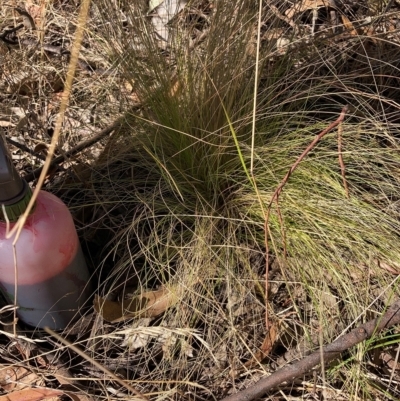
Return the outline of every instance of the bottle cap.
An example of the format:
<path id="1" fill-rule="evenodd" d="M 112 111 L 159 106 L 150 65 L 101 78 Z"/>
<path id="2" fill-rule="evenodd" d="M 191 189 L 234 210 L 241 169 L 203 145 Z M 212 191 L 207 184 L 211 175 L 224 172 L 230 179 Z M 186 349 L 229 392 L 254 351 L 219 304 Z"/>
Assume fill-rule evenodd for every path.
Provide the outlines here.
<path id="1" fill-rule="evenodd" d="M 7 148 L 4 136 L 0 132 L 0 219 L 5 220 L 7 219 L 11 222 L 18 220 L 19 216 L 25 211 L 30 199 L 32 195 L 32 192 L 26 181 L 21 178 L 18 173 L 12 162 L 11 156 Z M 3 211 L 3 204 L 5 209 L 5 214 Z"/>

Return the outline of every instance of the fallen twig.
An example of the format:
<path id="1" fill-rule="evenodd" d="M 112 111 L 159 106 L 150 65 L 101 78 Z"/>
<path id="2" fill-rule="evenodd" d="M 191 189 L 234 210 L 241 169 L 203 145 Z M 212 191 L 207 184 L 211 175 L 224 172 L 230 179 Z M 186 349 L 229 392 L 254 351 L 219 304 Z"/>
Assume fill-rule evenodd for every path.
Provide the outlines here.
<path id="1" fill-rule="evenodd" d="M 19 149 L 43 161 L 45 161 L 45 156 L 44 156 L 41 154 L 36 152 L 25 145 L 6 136 L 5 137 L 7 142 Z"/>
<path id="2" fill-rule="evenodd" d="M 30 14 L 24 9 L 18 7 L 14 7 L 14 10 L 18 12 L 22 17 L 24 22 L 24 26 L 28 29 L 32 30 L 36 30 L 36 26 L 34 20 Z"/>
<path id="3" fill-rule="evenodd" d="M 383 330 L 400 323 L 400 301 L 397 299 L 381 317 L 371 320 L 339 338 L 330 344 L 302 359 L 290 365 L 284 367 L 267 377 L 260 380 L 255 384 L 248 388 L 242 391 L 224 398 L 222 401 L 249 401 L 262 396 L 267 392 L 275 388 L 285 382 L 290 382 L 310 371 L 321 363 L 321 356 L 325 365 L 339 357 L 341 353 L 361 342 L 369 338 Z"/>
<path id="4" fill-rule="evenodd" d="M 73 156 L 85 149 L 91 146 L 103 138 L 111 133 L 116 129 L 122 124 L 122 119 L 120 118 L 110 125 L 91 138 L 85 141 L 81 142 L 73 148 L 65 152 L 61 155 L 53 159 L 50 164 L 50 167 L 54 166 L 66 160 L 66 158 Z M 41 167 L 28 174 L 23 177 L 27 182 L 33 181 L 35 179 L 39 177 L 43 167 Z"/>
<path id="5" fill-rule="evenodd" d="M 6 141 L 12 145 L 25 152 L 43 161 L 45 161 L 45 156 L 37 152 L 36 152 L 25 145 L 13 140 L 10 138 L 6 136 Z M 56 170 L 61 171 L 65 171 L 65 169 L 61 166 L 55 163 Z"/>
<path id="6" fill-rule="evenodd" d="M 0 34 L 0 40 L 1 40 L 7 45 L 14 45 L 18 44 L 16 42 L 9 39 L 8 36 L 9 35 L 12 33 L 16 32 L 24 27 L 24 24 L 20 24 L 17 26 L 12 28 L 6 29 Z"/>
<path id="7" fill-rule="evenodd" d="M 268 226 L 271 207 L 273 202 L 276 201 L 277 205 L 279 218 L 281 222 L 281 226 L 283 231 L 283 223 L 279 208 L 279 196 L 282 192 L 283 188 L 288 181 L 291 175 L 305 157 L 325 135 L 342 122 L 348 110 L 347 104 L 342 110 L 339 117 L 326 128 L 318 134 L 302 153 L 291 167 L 281 182 L 278 186 L 273 194 L 267 209 L 265 220 L 265 224 L 264 228 L 265 232 L 266 260 L 266 277 L 265 286 L 266 300 L 268 300 L 268 290 L 269 258 L 268 231 Z M 266 329 L 269 330 L 269 326 L 268 307 L 266 307 Z M 286 253 L 286 245 L 284 241 L 285 255 Z M 282 230 L 283 240 L 284 240 L 284 233 Z"/>

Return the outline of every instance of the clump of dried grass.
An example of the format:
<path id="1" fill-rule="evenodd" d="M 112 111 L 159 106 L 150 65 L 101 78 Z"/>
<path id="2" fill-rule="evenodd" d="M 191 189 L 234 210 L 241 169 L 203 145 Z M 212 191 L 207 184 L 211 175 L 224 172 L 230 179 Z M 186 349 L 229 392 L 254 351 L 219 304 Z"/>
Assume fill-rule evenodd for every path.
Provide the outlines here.
<path id="1" fill-rule="evenodd" d="M 290 350 L 300 343 L 307 350 L 329 341 L 362 316 L 381 309 L 396 293 L 394 278 L 382 266 L 396 268 L 398 247 L 396 197 L 399 185 L 396 173 L 398 162 L 394 122 L 387 121 L 395 104 L 391 90 L 386 98 L 376 96 L 382 87 L 376 83 L 376 60 L 372 61 L 368 49 L 360 50 L 361 37 L 348 38 L 345 56 L 332 41 L 327 50 L 293 45 L 289 52 L 280 55 L 265 42 L 261 50 L 262 70 L 259 88 L 255 158 L 255 177 L 263 208 L 240 161 L 232 132 L 233 127 L 247 168 L 251 155 L 251 116 L 253 100 L 254 59 L 250 56 L 257 11 L 243 4 L 222 3 L 208 15 L 197 37 L 188 38 L 188 21 L 204 11 L 200 3 L 174 20 L 167 56 L 159 50 L 159 44 L 149 32 L 151 26 L 143 17 L 143 10 L 124 9 L 128 20 L 139 22 L 136 26 L 128 24 L 129 35 L 115 26 L 105 33 L 127 76 L 131 78 L 143 107 L 140 112 L 128 113 L 126 125 L 109 150 L 119 161 L 104 164 L 103 175 L 113 176 L 110 186 L 99 191 L 97 203 L 106 198 L 123 212 L 116 219 L 122 227 L 113 243 L 115 264 L 103 285 L 103 291 L 127 295 L 129 288 L 147 290 L 163 285 L 176 292 L 180 303 L 150 324 L 165 328 L 165 334 L 153 334 L 138 342 L 137 335 L 122 344 L 111 343 L 130 367 L 131 378 L 148 377 L 147 389 L 161 391 L 157 381 L 167 381 L 162 391 L 173 395 L 181 389 L 203 393 L 197 386 L 203 383 L 216 394 L 227 384 L 227 373 L 238 374 L 250 366 L 262 366 L 250 363 L 261 346 L 265 333 L 263 326 L 264 305 L 263 282 L 264 228 L 265 208 L 274 190 L 290 166 L 316 133 L 336 117 L 342 103 L 350 103 L 353 111 L 343 128 L 344 157 L 351 198 L 346 199 L 338 161 L 336 132 L 329 134 L 293 175 L 279 200 L 284 226 L 274 211 L 271 218 L 271 245 L 275 257 L 270 298 L 273 319 L 280 322 L 277 343 Z M 349 363 L 327 374 L 328 382 L 340 387 L 341 375 L 346 376 L 344 391 L 358 393 L 365 369 L 354 370 Z M 106 335 L 100 348 L 105 352 L 111 348 L 106 334 L 113 335 L 114 328 L 100 325 L 97 330 Z M 385 65 L 388 78 L 382 85 L 390 86 L 397 67 L 388 61 Z M 192 335 L 177 336 L 169 332 L 182 327 L 194 330 Z M 351 56 L 355 61 L 351 71 L 340 58 Z M 110 15 L 118 10 L 104 4 L 99 6 Z M 131 329 L 150 322 L 137 321 L 127 326 Z M 247 381 L 235 376 L 237 385 L 246 385 Z M 360 350 L 357 357 L 368 358 L 368 352 Z M 363 391 L 374 393 L 372 381 Z M 205 343 L 196 341 L 193 333 L 200 334 Z M 289 253 L 286 259 L 282 252 L 284 242 Z M 230 7 L 236 8 L 234 15 L 226 11 Z M 382 107 L 377 114 L 374 103 Z M 209 380 L 222 375 L 225 379 Z"/>

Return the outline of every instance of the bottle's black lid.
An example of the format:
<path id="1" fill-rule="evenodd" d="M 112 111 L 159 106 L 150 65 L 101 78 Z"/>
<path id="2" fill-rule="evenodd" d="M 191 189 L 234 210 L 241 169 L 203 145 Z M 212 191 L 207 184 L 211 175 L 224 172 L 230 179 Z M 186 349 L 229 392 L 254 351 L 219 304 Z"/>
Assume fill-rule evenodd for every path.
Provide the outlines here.
<path id="1" fill-rule="evenodd" d="M 24 212 L 31 197 L 31 190 L 26 181 L 21 178 L 13 164 L 10 153 L 7 148 L 4 136 L 0 132 L 0 219 L 5 220 L 5 217 L 3 211 L 3 205 L 5 208 L 6 214 L 9 221 L 16 221 L 20 215 Z"/>

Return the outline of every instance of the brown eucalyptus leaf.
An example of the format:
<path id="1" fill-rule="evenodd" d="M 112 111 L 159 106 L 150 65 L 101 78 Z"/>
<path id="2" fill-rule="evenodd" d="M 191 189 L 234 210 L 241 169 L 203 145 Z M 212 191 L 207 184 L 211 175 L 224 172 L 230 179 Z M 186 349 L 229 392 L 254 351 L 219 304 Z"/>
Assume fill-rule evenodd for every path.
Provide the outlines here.
<path id="1" fill-rule="evenodd" d="M 133 318 L 155 317 L 161 314 L 176 303 L 177 297 L 174 292 L 162 286 L 159 290 L 149 291 L 121 302 L 111 301 L 106 300 L 98 296 L 96 296 L 94 303 L 95 310 L 108 322 L 115 323 L 128 319 Z"/>
<path id="2" fill-rule="evenodd" d="M 0 401 L 39 401 L 56 397 L 63 395 L 62 391 L 54 389 L 42 388 L 28 388 L 21 390 L 12 392 L 8 394 L 0 396 Z"/>

